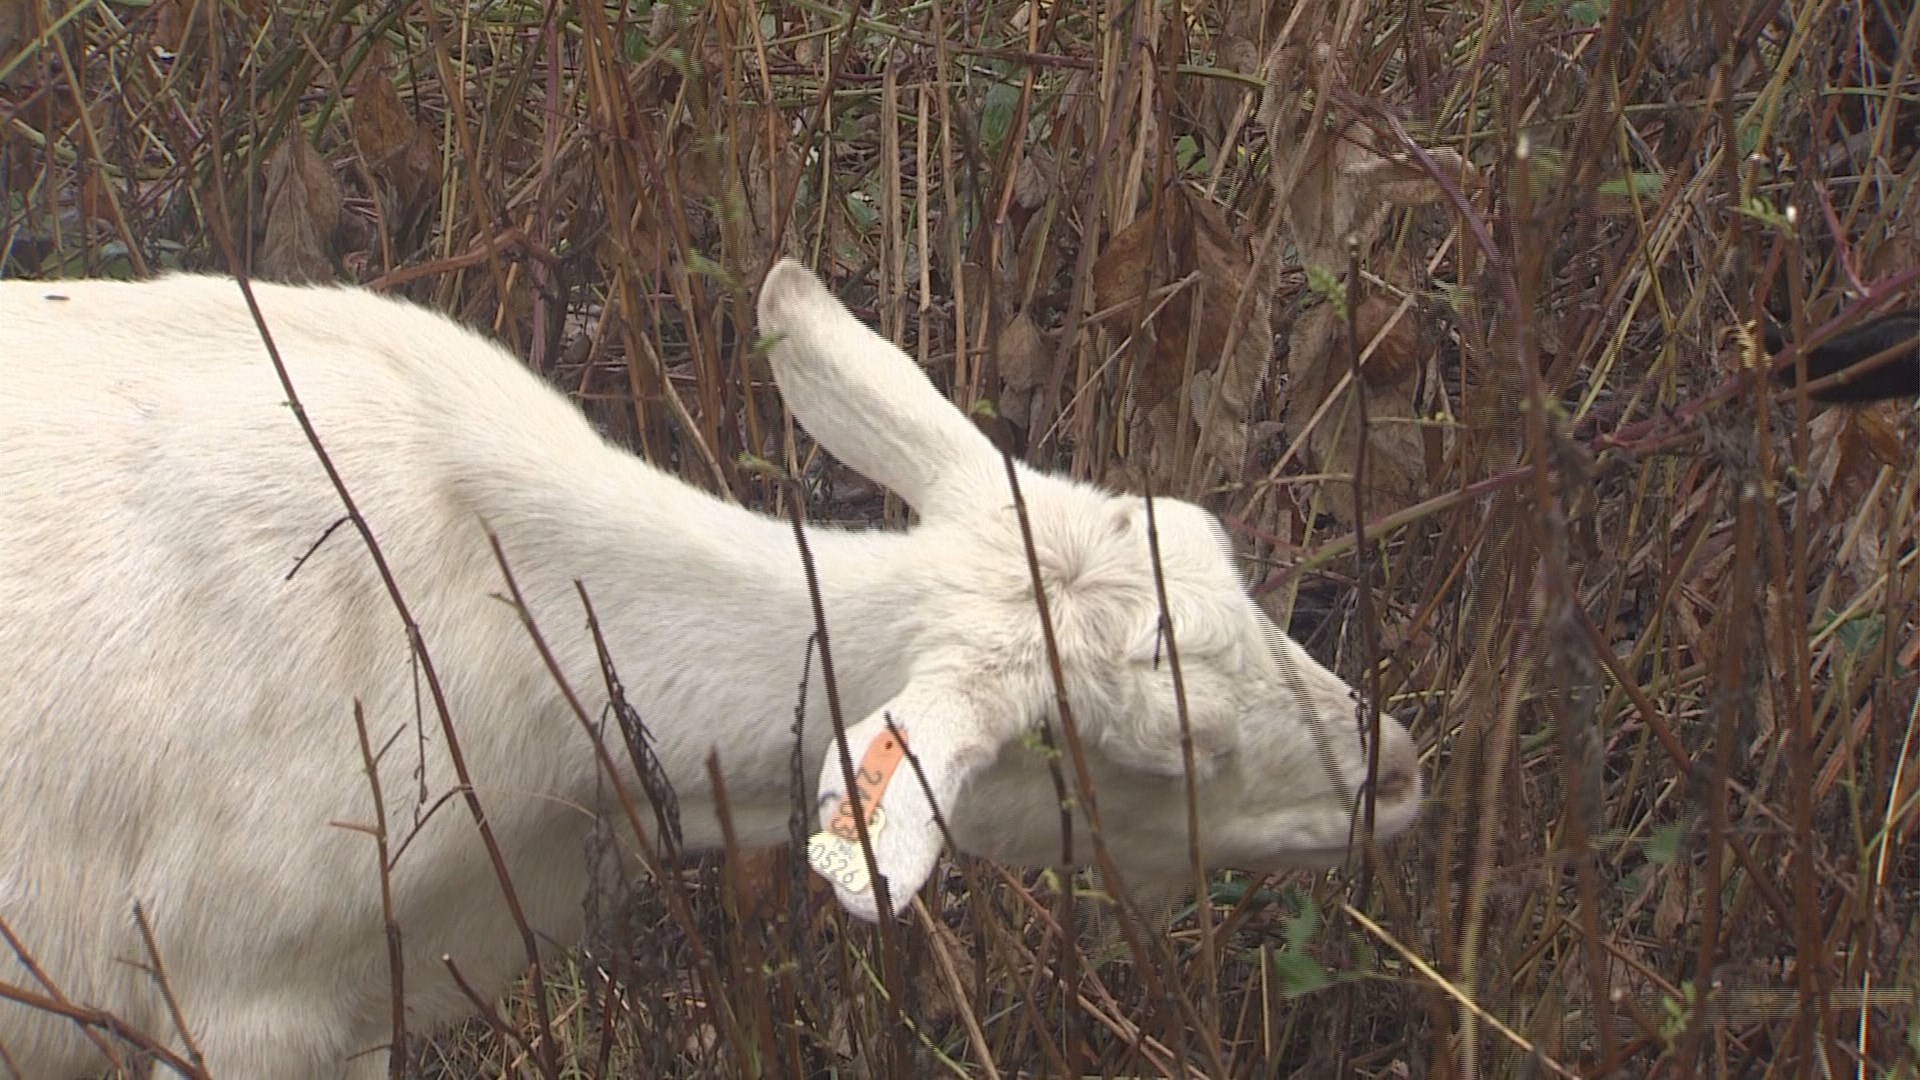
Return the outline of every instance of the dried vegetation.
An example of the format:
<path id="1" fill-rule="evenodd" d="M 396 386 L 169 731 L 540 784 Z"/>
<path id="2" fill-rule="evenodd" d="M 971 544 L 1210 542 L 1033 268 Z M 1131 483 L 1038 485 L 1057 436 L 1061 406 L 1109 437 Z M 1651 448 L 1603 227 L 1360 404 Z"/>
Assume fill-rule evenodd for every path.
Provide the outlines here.
<path id="1" fill-rule="evenodd" d="M 7 275 L 136 274 L 241 263 L 255 277 L 360 283 L 409 296 L 493 331 L 625 443 L 694 482 L 771 509 L 787 496 L 752 459 L 807 477 L 814 516 L 899 514 L 792 431 L 753 351 L 752 283 L 781 252 L 815 264 L 964 405 L 994 403 L 1029 459 L 1122 486 L 1198 497 L 1230 521 L 1274 614 L 1387 706 L 1414 709 L 1436 802 L 1420 834 L 1338 875 L 1214 879 L 1204 920 L 1183 906 L 1148 963 L 1082 954 L 1099 935 L 1061 931 L 1063 879 L 958 861 L 887 941 L 838 914 L 779 853 L 735 853 L 637 886 L 606 875 L 588 948 L 549 973 L 547 1010 L 521 999 L 395 1060 L 407 1076 L 548 1075 L 1914 1076 L 1920 1052 L 1920 433 L 1912 403 L 1824 410 L 1770 386 L 1749 320 L 1770 309 L 1808 338 L 1907 302 L 1920 278 L 1920 14 L 1904 0 L 1423 2 L 938 0 L 847 9 L 811 0 L 583 4 L 0 0 L 0 253 Z"/>

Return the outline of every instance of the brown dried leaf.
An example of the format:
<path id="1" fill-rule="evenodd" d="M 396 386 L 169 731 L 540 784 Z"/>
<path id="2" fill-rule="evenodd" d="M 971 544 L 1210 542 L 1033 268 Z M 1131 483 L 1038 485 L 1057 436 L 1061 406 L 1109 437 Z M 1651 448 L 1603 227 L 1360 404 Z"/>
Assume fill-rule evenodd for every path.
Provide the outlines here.
<path id="1" fill-rule="evenodd" d="M 1043 145 L 1035 145 L 1022 154 L 1015 177 L 1014 203 L 1025 210 L 1037 210 L 1058 186 L 1057 166 L 1048 150 Z"/>
<path id="2" fill-rule="evenodd" d="M 1814 416 L 1809 425 L 1809 463 L 1815 520 L 1832 521 L 1832 548 L 1841 559 L 1835 570 L 1854 586 L 1875 579 L 1883 568 L 1885 538 L 1894 536 L 1884 500 L 1869 497 L 1882 469 L 1904 469 L 1905 451 L 1900 435 L 1877 409 L 1828 409 Z"/>
<path id="3" fill-rule="evenodd" d="M 1129 446 L 1153 460 L 1152 473 L 1162 488 L 1185 478 L 1173 476 L 1181 385 L 1189 376 L 1189 345 L 1193 352 L 1190 372 L 1194 379 L 1186 400 L 1200 433 L 1201 446 L 1214 458 L 1215 466 L 1238 470 L 1244 455 L 1249 404 L 1263 374 L 1271 343 L 1267 293 L 1253 282 L 1250 252 L 1213 203 L 1176 184 L 1160 194 L 1157 214 L 1150 208 L 1112 238 L 1092 269 L 1095 306 L 1103 310 L 1126 304 L 1123 320 L 1151 315 L 1151 348 L 1142 353 L 1133 377 L 1134 432 Z M 1247 302 L 1232 355 L 1226 352 L 1241 288 L 1257 290 Z M 1151 292 L 1192 275 L 1198 277 L 1159 303 Z M 1150 299 L 1145 310 L 1133 309 L 1146 283 Z M 1199 325 L 1193 325 L 1198 304 Z"/>
<path id="4" fill-rule="evenodd" d="M 728 244 L 729 265 L 769 265 L 775 252 L 791 255 L 800 252 L 801 223 L 789 214 L 782 237 L 772 236 L 777 214 L 778 185 L 801 171 L 803 164 L 798 148 L 789 140 L 780 140 L 770 158 L 762 134 L 770 124 L 778 131 L 781 122 L 778 111 L 766 106 L 746 113 L 740 129 L 754 133 L 740 167 L 734 167 L 739 158 L 730 157 L 720 163 L 725 197 L 721 200 L 723 233 Z M 688 189 L 699 183 L 702 170 L 687 168 L 693 155 L 680 155 L 673 160 L 681 167 L 682 199 L 692 204 L 705 200 L 705 193 Z"/>
<path id="5" fill-rule="evenodd" d="M 1004 325 L 995 343 L 994 352 L 1001 383 L 998 407 L 1001 415 L 1017 426 L 1030 431 L 1034 392 L 1048 366 L 1048 356 L 1041 333 L 1029 314 L 1022 310 Z"/>
<path id="6" fill-rule="evenodd" d="M 185 50 L 193 33 L 203 22 L 205 15 L 200 13 L 190 0 L 157 0 L 153 7 L 152 21 L 154 43 L 176 55 Z"/>
<path id="7" fill-rule="evenodd" d="M 1285 415 L 1290 439 L 1305 443 L 1304 457 L 1320 471 L 1351 476 L 1359 459 L 1359 432 L 1355 402 L 1356 391 L 1367 395 L 1368 440 L 1364 478 L 1365 516 L 1374 518 L 1417 502 L 1427 488 L 1426 453 L 1419 426 L 1403 421 L 1420 415 L 1414 395 L 1419 380 L 1350 384 L 1316 422 L 1314 416 L 1348 374 L 1347 328 L 1338 306 L 1311 298 L 1289 334 L 1289 384 Z M 1343 523 L 1352 527 L 1354 505 L 1350 490 L 1327 490 L 1321 508 Z"/>
<path id="8" fill-rule="evenodd" d="M 304 133 L 296 130 L 283 140 L 268 161 L 264 206 L 264 230 L 256 271 L 263 278 L 292 282 L 321 282 L 333 279 L 330 245 L 341 219 L 342 196 L 331 170 Z"/>
<path id="9" fill-rule="evenodd" d="M 1906 460 L 1905 441 L 1890 422 L 1887 410 L 1843 410 L 1853 417 L 1864 453 L 1880 465 L 1891 468 L 1902 468 Z"/>
<path id="10" fill-rule="evenodd" d="M 1864 280 L 1873 281 L 1889 277 L 1903 269 L 1920 263 L 1920 231 L 1908 228 L 1870 229 L 1861 239 L 1860 272 Z M 1907 184 L 1898 204 L 1882 208 L 1882 219 L 1889 222 L 1920 220 L 1920 184 Z"/>
<path id="11" fill-rule="evenodd" d="M 1818 504 L 1823 506 L 1838 498 L 1858 497 L 1870 485 L 1880 465 L 1872 445 L 1858 418 L 1867 415 L 1854 410 L 1830 409 L 1815 416 L 1810 423 L 1810 447 L 1813 489 Z M 1898 460 L 1897 448 L 1893 459 Z"/>
<path id="12" fill-rule="evenodd" d="M 34 26 L 34 20 L 31 6 L 27 0 L 0 0 L 0 57 L 11 57 L 29 37 Z"/>
<path id="13" fill-rule="evenodd" d="M 12 59 L 38 40 L 42 23 L 36 12 L 37 0 L 0 0 L 0 60 Z M 39 57 L 19 62 L 0 84 L 0 90 L 34 86 L 48 73 L 58 80 L 57 68 L 40 60 L 49 61 L 60 52 L 50 39 L 39 51 Z M 80 20 L 68 20 L 58 35 L 69 56 L 79 55 L 85 46 L 80 37 L 84 23 Z M 26 120 L 41 131 L 53 130 L 57 125 L 32 118 L 36 112 L 47 115 L 55 111 L 43 99 L 35 109 L 30 98 L 16 118 Z M 45 13 L 50 21 L 56 22 L 72 8 L 78 0 L 49 0 Z M 61 111 L 69 115 L 73 112 L 70 102 L 63 102 Z M 14 125 L 0 126 L 0 139 Z M 40 97 L 65 97 L 64 93 Z"/>
<path id="14" fill-rule="evenodd" d="M 1037 384 L 1046 364 L 1046 352 L 1043 338 L 1038 328 L 1028 313 L 1022 311 L 1014 316 L 1001 331 L 996 346 L 996 355 L 1004 389 L 1029 391 Z"/>
<path id="15" fill-rule="evenodd" d="M 1677 861 L 1666 870 L 1656 875 L 1659 897 L 1654 910 L 1653 921 L 1656 940 L 1675 941 L 1681 927 L 1688 923 L 1692 890 L 1689 878 L 1690 863 L 1683 859 Z"/>
<path id="16" fill-rule="evenodd" d="M 1198 134 L 1208 161 L 1217 164 L 1223 156 L 1223 146 L 1230 137 L 1236 144 L 1248 137 L 1252 110 L 1259 101 L 1247 84 L 1227 79 L 1210 78 L 1198 81 L 1199 115 Z M 1217 42 L 1217 66 L 1222 69 L 1257 77 L 1261 69 L 1263 50 L 1260 45 L 1261 25 L 1267 6 L 1264 2 L 1243 1 L 1228 4 Z"/>
<path id="17" fill-rule="evenodd" d="M 1440 200 L 1446 189 L 1408 154 L 1381 148 L 1371 128 L 1356 121 L 1330 127 L 1314 110 L 1340 78 L 1340 60 L 1327 42 L 1296 41 L 1279 43 L 1268 55 L 1259 119 L 1276 157 L 1271 178 L 1286 231 L 1305 265 L 1345 275 L 1349 242 L 1357 243 L 1363 260 L 1370 260 L 1390 212 Z M 1287 432 L 1316 471 L 1352 475 L 1361 454 L 1354 394 L 1364 394 L 1368 421 L 1367 474 L 1361 478 L 1365 517 L 1376 517 L 1418 502 L 1428 488 L 1426 441 L 1419 426 L 1418 375 L 1426 360 L 1416 328 L 1403 321 L 1390 331 L 1367 363 L 1360 383 L 1329 404 L 1350 365 L 1343 313 L 1323 297 L 1308 295 L 1289 335 Z M 1365 346 L 1398 306 L 1386 298 L 1367 298 L 1355 314 Z M 1426 151 L 1442 171 L 1468 186 L 1477 182 L 1477 174 L 1452 151 L 1433 149 Z M 1328 491 L 1323 507 L 1351 527 L 1355 507 L 1349 494 Z"/>
<path id="18" fill-rule="evenodd" d="M 1392 208 L 1423 205 L 1443 199 L 1446 190 L 1409 154 L 1380 146 L 1371 127 L 1357 121 L 1331 126 L 1313 108 L 1339 80 L 1340 64 L 1332 47 L 1324 42 L 1283 42 L 1270 51 L 1263 69 L 1265 84 L 1258 115 L 1276 159 L 1270 177 L 1288 230 L 1307 265 L 1344 269 L 1347 238 L 1356 236 L 1365 255 Z M 1478 184 L 1478 172 L 1453 150 L 1429 147 L 1424 151 L 1441 173 L 1468 187 Z"/>
<path id="19" fill-rule="evenodd" d="M 1358 342 L 1363 349 L 1379 337 L 1371 355 L 1365 357 L 1361 371 L 1363 379 L 1371 386 L 1381 386 L 1404 381 L 1414 376 L 1419 364 L 1419 336 L 1415 329 L 1416 315 L 1412 309 L 1396 318 L 1400 306 L 1398 301 L 1379 295 L 1372 295 L 1363 299 L 1356 309 L 1355 318 Z"/>
<path id="20" fill-rule="evenodd" d="M 181 58 L 186 58 L 201 50 L 210 14 L 225 31 L 238 29 L 238 24 L 244 21 L 256 26 L 269 11 L 266 0 L 245 0 L 239 3 L 207 3 L 200 0 L 153 0 L 151 28 L 152 43 Z"/>
<path id="21" fill-rule="evenodd" d="M 1186 231 L 1184 200 L 1163 202 L 1161 216 L 1148 209 L 1109 240 L 1092 267 L 1094 306 L 1102 311 L 1139 300 L 1143 289 L 1148 293 L 1142 316 L 1150 315 L 1155 304 L 1151 292 L 1191 270 L 1191 257 L 1182 258 L 1180 238 Z M 1191 300 L 1178 296 L 1155 317 L 1152 354 L 1143 369 L 1135 373 L 1134 397 L 1139 406 L 1149 407 L 1165 397 L 1179 383 Z M 1170 358 L 1162 353 L 1162 340 L 1170 344 L 1178 337 L 1177 351 Z M 1171 358 L 1173 370 L 1170 383 L 1163 372 Z M 1128 312 L 1117 317 L 1131 323 Z M 1176 302 L 1182 307 L 1173 311 Z"/>
<path id="22" fill-rule="evenodd" d="M 350 113 L 354 140 L 370 173 L 385 185 L 391 197 L 390 207 L 396 231 L 404 233 L 429 209 L 440 182 L 440 158 L 437 141 L 416 123 L 387 72 L 390 53 L 384 41 L 378 41 L 371 47 L 354 82 L 354 94 Z"/>

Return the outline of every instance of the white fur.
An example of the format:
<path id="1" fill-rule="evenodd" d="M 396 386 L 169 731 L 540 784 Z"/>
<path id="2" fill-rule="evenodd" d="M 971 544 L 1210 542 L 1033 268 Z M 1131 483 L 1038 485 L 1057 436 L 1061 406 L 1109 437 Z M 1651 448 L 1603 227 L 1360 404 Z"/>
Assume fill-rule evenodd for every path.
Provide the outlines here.
<path id="1" fill-rule="evenodd" d="M 185 1017 L 217 1077 L 384 1076 L 389 982 L 373 841 L 341 823 L 368 823 L 373 807 L 352 720 L 359 701 L 377 747 L 391 833 L 408 841 L 393 870 L 412 1030 L 427 1030 L 470 1012 L 439 960 L 447 953 L 483 994 L 498 993 L 523 961 L 473 822 L 456 799 L 415 825 L 454 785 L 444 745 L 400 624 L 361 541 L 341 505 L 294 420 L 236 284 L 217 277 L 174 276 L 145 284 L 0 282 L 0 912 L 61 992 L 165 1038 L 173 1029 L 148 974 L 130 907 L 142 902 Z M 530 922 L 555 942 L 575 941 L 586 880 L 581 842 L 606 791 L 587 743 L 510 607 L 483 528 L 495 529 L 548 642 L 596 717 L 606 697 L 572 581 L 585 581 L 626 686 L 679 796 L 689 847 L 720 844 L 704 760 L 718 749 L 742 843 L 776 844 L 786 837 L 790 724 L 813 620 L 789 526 L 697 491 L 600 439 L 574 407 L 496 345 L 438 315 L 361 290 L 254 285 L 302 402 L 392 566 L 444 683 L 462 746 Z M 924 521 L 910 532 L 811 530 L 855 760 L 889 712 L 905 730 L 962 848 L 1013 863 L 1046 864 L 1059 853 L 1054 788 L 1026 734 L 1054 697 L 1016 520 L 998 454 L 902 354 L 854 319 L 807 270 L 785 262 L 767 276 L 759 314 L 786 402 L 824 447 L 914 504 Z M 1156 504 L 1166 579 L 1200 768 L 1199 809 L 1208 865 L 1265 868 L 1341 857 L 1365 763 L 1349 688 L 1268 623 L 1242 590 L 1223 531 L 1205 510 L 1167 499 Z M 1179 731 L 1168 665 L 1154 643 L 1155 597 L 1141 501 L 1022 469 L 1067 680 L 1115 856 L 1141 878 L 1179 878 L 1188 863 Z M 888 791 L 877 853 L 897 903 L 922 884 L 941 846 L 920 786 L 905 766 Z M 0 1043 L 29 1077 L 58 1079 L 99 1068 L 95 1050 L 73 1025 L 0 1000 Z M 1409 736 L 1386 721 L 1378 832 L 1399 833 L 1416 815 L 1421 789 Z M 804 747 L 825 798 L 842 790 L 816 663 Z M 9 951 L 0 948 L 0 981 L 42 990 Z M 872 919 L 872 891 L 840 899 Z"/>

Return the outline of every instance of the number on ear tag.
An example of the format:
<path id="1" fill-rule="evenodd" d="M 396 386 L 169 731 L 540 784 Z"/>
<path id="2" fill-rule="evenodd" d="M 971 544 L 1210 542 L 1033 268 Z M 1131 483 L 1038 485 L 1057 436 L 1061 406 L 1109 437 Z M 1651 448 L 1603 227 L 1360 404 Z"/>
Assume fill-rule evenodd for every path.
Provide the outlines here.
<path id="1" fill-rule="evenodd" d="M 905 753 L 904 730 L 897 739 L 891 731 L 884 731 L 870 742 L 855 775 L 855 781 L 862 806 L 872 812 L 879 811 L 881 799 Z M 841 797 L 827 830 L 848 840 L 857 839 L 853 798 L 851 794 Z"/>
<path id="2" fill-rule="evenodd" d="M 811 836 L 808 842 L 808 861 L 813 870 L 852 893 L 863 893 L 871 884 L 871 876 L 859 841 L 853 792 L 841 797 L 826 829 Z M 885 731 L 869 742 L 855 777 L 861 808 L 867 812 L 867 828 L 870 839 L 877 839 L 885 825 L 886 818 L 880 801 L 896 769 L 905 756 L 904 730 L 897 738 L 893 731 Z"/>
<path id="3" fill-rule="evenodd" d="M 814 834 L 808 841 L 808 862 L 814 871 L 851 893 L 864 893 L 870 884 L 870 875 L 859 847 L 834 834 L 822 832 Z"/>
<path id="4" fill-rule="evenodd" d="M 857 839 L 849 839 L 832 832 L 822 831 L 809 838 L 807 851 L 809 864 L 813 870 L 852 893 L 864 893 L 872 882 L 864 855 Z M 869 839 L 877 839 L 884 827 L 886 819 L 883 809 L 874 806 L 868 825 Z"/>

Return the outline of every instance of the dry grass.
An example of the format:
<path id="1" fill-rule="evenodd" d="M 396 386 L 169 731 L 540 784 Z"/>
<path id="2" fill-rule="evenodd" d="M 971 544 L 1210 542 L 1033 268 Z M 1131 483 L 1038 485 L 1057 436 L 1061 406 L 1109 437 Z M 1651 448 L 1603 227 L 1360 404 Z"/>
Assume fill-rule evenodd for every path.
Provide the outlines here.
<path id="1" fill-rule="evenodd" d="M 886 951 L 775 855 L 696 861 L 662 887 L 607 881 L 585 959 L 549 970 L 552 1060 L 526 997 L 413 1053 L 410 1076 L 564 1075 L 1914 1076 L 1920 1055 L 1920 432 L 1911 403 L 1822 411 L 1768 387 L 1742 323 L 1769 307 L 1805 330 L 1911 300 L 1920 273 L 1920 16 L 1911 2 L 1484 2 L 1053 4 L 946 0 L 845 11 L 815 0 L 610 5 L 0 1 L 0 252 L 7 275 L 136 274 L 223 264 L 223 234 L 259 277 L 353 280 L 407 295 L 490 329 L 649 459 L 752 505 L 782 498 L 747 454 L 815 480 L 814 515 L 899 513 L 795 437 L 752 352 L 751 285 L 780 252 L 815 264 L 962 402 L 995 401 L 1030 459 L 1080 475 L 1194 495 L 1231 520 L 1268 604 L 1313 650 L 1392 707 L 1413 707 L 1436 801 L 1420 832 L 1350 873 L 1263 881 L 1219 874 L 1209 898 L 1216 965 L 1188 908 L 1145 970 L 1125 957 L 1094 967 L 1054 919 L 1062 881 L 958 861 Z"/>

